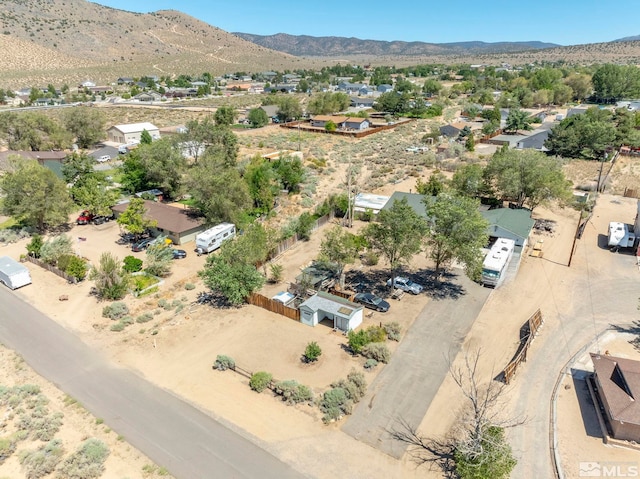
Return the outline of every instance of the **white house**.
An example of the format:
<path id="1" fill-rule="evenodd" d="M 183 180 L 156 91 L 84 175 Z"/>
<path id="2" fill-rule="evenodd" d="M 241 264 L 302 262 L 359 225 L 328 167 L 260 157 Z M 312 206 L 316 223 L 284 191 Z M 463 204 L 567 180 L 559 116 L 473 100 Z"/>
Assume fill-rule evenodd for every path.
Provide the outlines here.
<path id="1" fill-rule="evenodd" d="M 107 129 L 108 140 L 117 143 L 126 144 L 140 142 L 142 132 L 145 130 L 150 134 L 153 139 L 160 139 L 160 134 L 159 130 L 154 124 L 147 122 L 142 123 L 115 125 Z"/>
<path id="2" fill-rule="evenodd" d="M 328 319 L 333 322 L 333 327 L 345 332 L 356 328 L 363 322 L 363 306 L 352 302 L 344 298 L 320 291 L 299 305 L 300 315 L 300 321 L 304 324 L 311 326 L 315 326 L 324 319 Z"/>

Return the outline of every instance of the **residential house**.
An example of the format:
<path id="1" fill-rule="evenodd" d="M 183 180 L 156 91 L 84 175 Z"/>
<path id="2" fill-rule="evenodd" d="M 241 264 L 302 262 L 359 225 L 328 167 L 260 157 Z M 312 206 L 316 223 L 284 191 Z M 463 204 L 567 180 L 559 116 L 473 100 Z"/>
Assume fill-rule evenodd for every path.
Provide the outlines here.
<path id="1" fill-rule="evenodd" d="M 264 92 L 267 93 L 275 92 L 286 93 L 293 93 L 296 91 L 297 85 L 289 84 L 278 84 L 265 88 L 264 87 Z"/>
<path id="2" fill-rule="evenodd" d="M 472 127 L 468 123 L 464 122 L 457 122 L 446 125 L 442 126 L 439 128 L 441 135 L 445 136 L 449 138 L 457 138 L 464 128 L 467 126 Z"/>
<path id="3" fill-rule="evenodd" d="M 144 205 L 146 211 L 145 215 L 149 218 L 157 221 L 157 226 L 151 229 L 154 236 L 162 235 L 166 235 L 174 244 L 179 245 L 195 240 L 196 235 L 206 229 L 204 222 L 201 218 L 197 218 L 193 216 L 191 211 L 187 208 L 171 206 L 163 203 L 145 200 Z M 128 201 L 111 207 L 116 218 L 128 208 Z"/>
<path id="4" fill-rule="evenodd" d="M 78 88 L 91 88 L 96 86 L 96 84 L 94 82 L 87 80 L 78 85 Z"/>
<path id="5" fill-rule="evenodd" d="M 344 298 L 323 292 L 319 292 L 300 304 L 299 308 L 300 312 L 300 321 L 304 324 L 311 326 L 315 326 L 320 322 L 324 320 L 329 320 L 333 328 L 345 332 L 353 330 L 362 324 L 363 318 L 363 306 L 352 302 Z"/>
<path id="6" fill-rule="evenodd" d="M 594 105 L 578 105 L 580 106 L 573 107 L 568 109 L 567 111 L 566 118 L 570 118 L 569 117 L 578 115 L 583 114 L 590 108 L 594 107 Z"/>
<path id="7" fill-rule="evenodd" d="M 354 203 L 354 211 L 359 212 L 364 212 L 371 211 L 374 215 L 378 214 L 390 199 L 390 197 L 386 196 L 369 193 L 359 193 L 355 196 Z"/>
<path id="8" fill-rule="evenodd" d="M 380 93 L 386 93 L 390 92 L 394 90 L 394 88 L 392 85 L 388 84 L 377 85 L 377 91 Z"/>
<path id="9" fill-rule="evenodd" d="M 514 240 L 516 247 L 523 249 L 526 247 L 531 232 L 535 224 L 535 220 L 531 219 L 531 211 L 527 209 L 499 208 L 485 211 L 481 211 L 482 216 L 488 221 L 489 225 L 487 231 L 490 238 L 505 238 Z"/>
<path id="10" fill-rule="evenodd" d="M 597 411 L 603 410 L 606 422 L 610 428 L 612 437 L 620 440 L 631 441 L 635 443 L 640 442 L 640 383 L 640 361 L 601 354 L 590 353 L 594 368 L 594 373 L 588 382 L 590 391 Z"/>
<path id="11" fill-rule="evenodd" d="M 277 117 L 279 110 L 279 106 L 277 105 L 264 105 L 260 107 L 260 108 L 266 112 L 268 118 L 272 119 L 276 117 Z"/>
<path id="12" fill-rule="evenodd" d="M 161 101 L 162 97 L 163 96 L 154 91 L 151 91 L 147 92 L 142 92 L 134 96 L 133 99 L 140 102 L 148 102 Z"/>
<path id="13" fill-rule="evenodd" d="M 300 82 L 300 76 L 295 74 L 285 74 L 284 76 L 283 74 L 283 79 L 284 83 L 291 84 L 296 84 Z"/>
<path id="14" fill-rule="evenodd" d="M 317 115 L 312 118 L 310 122 L 312 127 L 325 128 L 329 122 L 333 122 L 339 129 L 344 127 L 344 125 L 348 118 L 346 116 L 326 115 Z"/>
<path id="15" fill-rule="evenodd" d="M 364 88 L 367 88 L 367 85 L 358 83 L 342 82 L 338 84 L 337 89 L 338 91 L 342 91 L 347 93 L 348 94 L 358 94 L 359 91 Z"/>
<path id="16" fill-rule="evenodd" d="M 376 100 L 372 98 L 364 98 L 352 96 L 351 98 L 350 96 L 350 105 L 351 107 L 360 108 L 372 108 Z"/>
<path id="17" fill-rule="evenodd" d="M 347 117 L 344 123 L 344 128 L 348 130 L 354 130 L 361 131 L 365 130 L 370 127 L 370 122 L 367 118 L 353 117 Z"/>
<path id="18" fill-rule="evenodd" d="M 262 84 L 252 84 L 248 91 L 249 93 L 260 94 L 264 93 L 264 85 Z"/>
<path id="19" fill-rule="evenodd" d="M 518 149 L 535 149 L 539 151 L 549 151 L 544 145 L 545 141 L 548 139 L 550 131 L 549 129 L 544 129 L 533 132 L 521 140 L 517 142 L 516 147 Z"/>
<path id="20" fill-rule="evenodd" d="M 58 177 L 62 178 L 62 166 L 64 161 L 68 154 L 63 151 L 13 151 L 0 151 L 0 171 L 7 171 L 9 165 L 8 161 L 9 157 L 17 156 L 27 160 L 36 160 L 40 165 L 48 168 L 54 172 Z"/>
<path id="21" fill-rule="evenodd" d="M 144 122 L 142 123 L 115 125 L 109 128 L 107 131 L 108 140 L 116 143 L 125 144 L 140 142 L 142 132 L 145 130 L 150 134 L 153 139 L 159 139 L 160 137 L 159 129 L 154 125 L 148 122 Z"/>
<path id="22" fill-rule="evenodd" d="M 134 83 L 134 79 L 130 77 L 121 77 L 117 79 L 116 82 L 119 85 L 133 85 Z"/>
<path id="23" fill-rule="evenodd" d="M 367 86 L 363 86 L 365 87 L 360 88 L 357 93 L 359 96 L 363 96 L 365 97 L 374 95 L 374 90 Z"/>

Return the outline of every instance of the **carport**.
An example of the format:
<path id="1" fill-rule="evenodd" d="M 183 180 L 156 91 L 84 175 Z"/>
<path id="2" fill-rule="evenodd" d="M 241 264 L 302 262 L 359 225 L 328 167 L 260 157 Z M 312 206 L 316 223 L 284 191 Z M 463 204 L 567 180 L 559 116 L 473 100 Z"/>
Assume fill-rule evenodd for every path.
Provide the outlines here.
<path id="1" fill-rule="evenodd" d="M 317 292 L 317 293 L 299 305 L 300 315 L 300 321 L 304 324 L 311 326 L 315 326 L 321 321 L 325 319 L 332 320 L 334 329 L 338 329 L 346 332 L 356 328 L 363 322 L 363 306 L 357 304 L 340 297 L 324 292 Z"/>

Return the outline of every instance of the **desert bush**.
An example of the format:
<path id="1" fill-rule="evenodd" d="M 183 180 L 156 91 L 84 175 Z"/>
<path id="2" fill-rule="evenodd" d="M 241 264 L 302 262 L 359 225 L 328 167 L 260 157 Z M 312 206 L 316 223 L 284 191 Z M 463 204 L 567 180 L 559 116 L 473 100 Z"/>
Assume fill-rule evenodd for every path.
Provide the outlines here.
<path id="1" fill-rule="evenodd" d="M 324 393 L 319 405 L 320 410 L 324 413 L 322 420 L 326 423 L 336 420 L 345 415 L 351 414 L 353 407 L 352 400 L 348 399 L 346 391 L 341 388 L 333 388 Z"/>
<path id="2" fill-rule="evenodd" d="M 48 409 L 43 406 L 38 406 L 32 410 L 30 414 L 25 413 L 20 416 L 17 425 L 18 429 L 27 433 L 29 438 L 44 441 L 49 441 L 53 439 L 63 423 L 63 414 L 58 412 L 50 415 Z"/>
<path id="3" fill-rule="evenodd" d="M 398 341 L 400 340 L 401 331 L 401 327 L 399 323 L 395 322 L 385 323 L 383 327 L 387 334 L 387 337 L 389 340 Z"/>
<path id="4" fill-rule="evenodd" d="M 85 280 L 87 273 L 87 265 L 86 261 L 76 255 L 64 257 L 68 258 L 64 267 L 59 266 L 65 273 L 80 281 Z"/>
<path id="5" fill-rule="evenodd" d="M 306 241 L 310 239 L 312 231 L 315 221 L 314 217 L 308 212 L 303 212 L 299 217 L 296 225 L 295 232 L 301 240 Z"/>
<path id="6" fill-rule="evenodd" d="M 359 354 L 364 346 L 369 343 L 369 337 L 366 331 L 362 330 L 357 331 L 350 330 L 348 333 L 348 345 L 351 351 L 355 354 Z"/>
<path id="7" fill-rule="evenodd" d="M 123 263 L 123 270 L 130 273 L 142 271 L 143 262 L 142 260 L 131 255 L 129 255 L 124 258 Z"/>
<path id="8" fill-rule="evenodd" d="M 53 265 L 57 265 L 58 261 L 62 256 L 69 255 L 73 255 L 73 246 L 71 238 L 64 233 L 45 242 L 40 249 L 40 259 L 46 263 Z"/>
<path id="9" fill-rule="evenodd" d="M 321 355 L 322 351 L 319 345 L 314 341 L 307 344 L 303 357 L 305 362 L 313 362 L 317 360 Z"/>
<path id="10" fill-rule="evenodd" d="M 387 363 L 390 359 L 390 352 L 386 344 L 380 343 L 370 343 L 362 348 L 361 354 L 365 357 L 370 359 L 374 359 L 380 362 Z"/>
<path id="11" fill-rule="evenodd" d="M 78 450 L 67 458 L 59 469 L 56 477 L 60 479 L 92 479 L 100 477 L 103 473 L 105 468 L 104 463 L 109 454 L 109 449 L 101 440 L 94 438 L 90 438 L 83 443 Z"/>
<path id="12" fill-rule="evenodd" d="M 214 368 L 218 370 L 223 371 L 229 369 L 234 370 L 236 365 L 234 360 L 230 357 L 225 355 L 218 355 L 214 363 Z"/>
<path id="13" fill-rule="evenodd" d="M 185 290 L 191 291 L 191 290 L 195 289 L 196 286 L 192 283 L 186 283 L 184 287 L 185 287 Z"/>
<path id="14" fill-rule="evenodd" d="M 372 251 L 368 251 L 364 254 L 363 259 L 363 263 L 369 266 L 374 266 L 378 264 L 379 260 L 379 256 L 376 252 Z"/>
<path id="15" fill-rule="evenodd" d="M 280 381 L 274 385 L 274 392 L 278 395 L 282 396 L 283 401 L 285 401 L 289 404 L 295 404 L 310 401 L 313 399 L 313 394 L 311 390 L 308 386 L 300 384 L 294 380 L 288 380 L 286 381 Z"/>
<path id="16" fill-rule="evenodd" d="M 12 455 L 16 448 L 16 442 L 13 438 L 9 437 L 2 437 L 0 440 L 0 464 L 1 464 Z"/>
<path id="17" fill-rule="evenodd" d="M 171 303 L 169 303 L 166 299 L 162 298 L 158 301 L 158 306 L 168 311 L 172 309 Z"/>
<path id="18" fill-rule="evenodd" d="M 44 242 L 43 238 L 40 234 L 35 234 L 30 241 L 26 246 L 27 251 L 29 255 L 39 259 L 40 256 L 40 251 Z"/>
<path id="19" fill-rule="evenodd" d="M 347 393 L 349 399 L 356 403 L 363 397 L 366 392 L 367 384 L 363 374 L 352 369 L 346 379 L 342 379 L 331 384 L 332 388 L 343 388 Z"/>
<path id="20" fill-rule="evenodd" d="M 25 450 L 20 452 L 19 459 L 20 463 L 25 470 L 27 479 L 38 479 L 49 474 L 54 471 L 56 467 L 61 460 L 64 453 L 64 449 L 60 440 L 54 439 L 34 450 Z"/>
<path id="21" fill-rule="evenodd" d="M 115 302 L 111 304 L 104 307 L 102 311 L 102 317 L 108 318 L 112 320 L 117 320 L 123 317 L 128 314 L 129 310 L 126 304 L 122 302 Z"/>
<path id="22" fill-rule="evenodd" d="M 110 331 L 115 332 L 119 332 L 123 331 L 126 327 L 126 325 L 124 322 L 120 321 L 118 321 L 118 322 L 112 325 L 111 324 Z"/>
<path id="23" fill-rule="evenodd" d="M 273 263 L 270 266 L 270 273 L 271 281 L 275 283 L 279 283 L 282 279 L 283 275 L 283 267 L 281 264 Z"/>
<path id="24" fill-rule="evenodd" d="M 145 323 L 152 320 L 153 318 L 153 314 L 148 312 L 140 315 L 136 318 L 136 322 L 139 323 Z"/>
<path id="25" fill-rule="evenodd" d="M 250 379 L 249 386 L 250 384 L 251 389 L 259 393 L 268 387 L 272 380 L 272 376 L 269 372 L 260 371 L 255 373 L 254 373 Z"/>
<path id="26" fill-rule="evenodd" d="M 382 327 L 378 326 L 371 326 L 365 330 L 367 334 L 370 342 L 384 342 L 387 338 L 387 334 L 386 330 Z"/>
<path id="27" fill-rule="evenodd" d="M 364 368 L 368 370 L 375 368 L 378 364 L 378 361 L 372 358 L 368 359 L 367 359 L 364 365 Z"/>

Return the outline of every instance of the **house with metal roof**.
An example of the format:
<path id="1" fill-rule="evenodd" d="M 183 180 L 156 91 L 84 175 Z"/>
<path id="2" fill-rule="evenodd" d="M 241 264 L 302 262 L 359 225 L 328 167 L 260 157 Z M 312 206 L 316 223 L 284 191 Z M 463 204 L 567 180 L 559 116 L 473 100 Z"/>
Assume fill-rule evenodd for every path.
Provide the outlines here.
<path id="1" fill-rule="evenodd" d="M 359 193 L 355 196 L 354 203 L 354 210 L 357 212 L 363 212 L 370 211 L 374 214 L 377 215 L 381 209 L 385 206 L 390 199 L 389 196 L 380 195 L 369 193 Z"/>
<path id="2" fill-rule="evenodd" d="M 148 122 L 144 122 L 141 123 L 114 125 L 107 130 L 108 140 L 114 142 L 122 144 L 128 144 L 138 142 L 140 142 L 142 132 L 145 130 L 150 134 L 153 139 L 160 139 L 160 133 L 158 127 Z"/>
<path id="3" fill-rule="evenodd" d="M 346 332 L 354 329 L 361 325 L 363 320 L 363 306 L 352 302 L 338 296 L 323 292 L 319 292 L 300 304 L 299 308 L 300 312 L 300 321 L 304 324 L 311 326 L 315 326 L 320 322 L 326 319 L 333 323 L 333 328 Z"/>
<path id="4" fill-rule="evenodd" d="M 514 240 L 516 247 L 524 248 L 527 244 L 528 238 L 535 224 L 535 220 L 531 219 L 531 211 L 527 209 L 498 208 L 481 212 L 482 216 L 488 221 L 489 225 L 487 231 L 488 235 L 493 238 L 505 238 Z"/>

